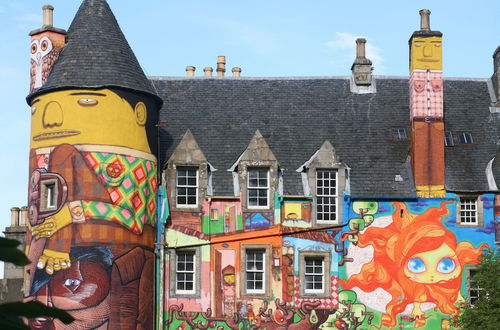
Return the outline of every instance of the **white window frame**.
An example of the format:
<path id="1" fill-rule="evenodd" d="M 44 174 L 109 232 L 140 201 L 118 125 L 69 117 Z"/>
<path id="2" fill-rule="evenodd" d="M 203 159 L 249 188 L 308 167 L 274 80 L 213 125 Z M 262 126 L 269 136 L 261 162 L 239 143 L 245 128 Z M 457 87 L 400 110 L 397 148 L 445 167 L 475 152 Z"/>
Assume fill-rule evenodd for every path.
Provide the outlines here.
<path id="1" fill-rule="evenodd" d="M 325 293 L 325 258 L 322 256 L 304 256 L 304 267 L 305 265 L 304 274 L 304 293 L 309 294 Z M 321 283 L 321 289 L 308 289 L 308 283 L 312 283 L 313 285 L 317 283 Z M 320 265 L 321 268 L 320 272 L 315 272 Z M 316 281 L 316 277 L 320 277 L 318 276 L 322 277 L 320 281 Z M 313 264 L 308 265 L 308 261 L 312 261 Z M 319 265 L 314 262 L 321 261 L 321 264 Z M 310 270 L 312 268 L 312 272 L 307 270 Z M 312 278 L 311 280 L 308 278 Z"/>
<path id="2" fill-rule="evenodd" d="M 198 207 L 199 189 L 199 170 L 197 166 L 176 166 L 176 177 L 175 181 L 176 189 L 176 195 L 175 199 L 177 208 L 194 208 Z M 179 177 L 180 179 L 179 172 L 182 170 L 187 171 L 192 170 L 196 170 L 196 183 L 193 185 L 188 183 L 188 179 L 191 178 L 186 172 L 186 184 L 179 184 Z M 189 189 L 195 188 L 195 204 L 189 204 L 189 197 L 193 196 L 188 193 Z M 179 189 L 186 189 L 186 194 L 181 195 L 186 198 L 186 203 L 179 203 Z"/>
<path id="3" fill-rule="evenodd" d="M 270 192 L 270 167 L 247 167 L 247 209 L 268 209 L 270 206 L 270 202 L 269 198 Z M 250 205 L 250 191 L 253 190 L 260 191 L 265 190 L 266 194 L 266 205 Z M 264 186 L 260 186 L 259 182 L 261 178 L 259 173 L 257 177 L 257 182 L 258 182 L 256 186 L 252 186 L 250 183 L 250 173 L 253 171 L 261 171 L 266 170 L 266 178 L 267 184 Z M 257 197 L 257 202 L 259 199 Z"/>
<path id="4" fill-rule="evenodd" d="M 473 279 L 473 273 L 478 272 L 478 268 L 474 267 L 472 267 L 468 269 L 467 274 L 467 296 L 468 302 L 472 305 L 474 305 L 475 300 L 479 299 L 481 295 L 481 291 L 484 289 L 477 285 Z M 472 293 L 475 292 L 474 298 L 472 294 Z"/>
<path id="5" fill-rule="evenodd" d="M 175 294 L 184 295 L 191 295 L 196 293 L 196 287 L 197 283 L 196 282 L 197 276 L 196 272 L 197 268 L 196 252 L 191 250 L 181 250 L 175 252 L 175 279 L 174 283 L 175 287 L 174 288 Z M 191 255 L 193 259 L 191 263 L 192 265 L 192 270 L 183 269 L 183 270 L 179 269 L 180 262 L 179 257 L 182 254 L 186 256 Z M 192 290 L 178 289 L 179 280 L 178 276 L 182 274 L 188 275 L 191 274 L 192 278 L 190 281 L 185 279 L 181 282 L 188 283 L 192 283 Z M 187 261 L 183 263 L 187 266 Z"/>
<path id="6" fill-rule="evenodd" d="M 299 293 L 301 297 L 308 298 L 331 298 L 331 251 L 322 250 L 320 251 L 313 251 L 301 250 L 299 253 Z M 322 289 L 311 289 L 307 288 L 307 276 L 321 276 Z M 307 262 L 309 260 L 321 260 L 321 273 L 308 271 Z"/>
<path id="7" fill-rule="evenodd" d="M 250 295 L 255 294 L 261 295 L 266 294 L 267 276 L 268 269 L 267 260 L 268 256 L 267 255 L 267 251 L 265 248 L 261 248 L 255 247 L 257 248 L 246 248 L 245 251 L 244 267 L 245 279 L 244 287 L 245 293 Z M 249 253 L 257 253 L 261 254 L 262 258 L 262 267 L 259 269 L 249 269 L 248 267 L 249 257 Z M 262 279 L 260 281 L 262 284 L 262 289 L 249 288 L 249 274 L 261 274 Z M 260 282 L 252 280 L 252 282 Z"/>
<path id="8" fill-rule="evenodd" d="M 339 206 L 339 180 L 338 169 L 332 169 L 318 168 L 315 175 L 316 191 L 315 198 L 316 196 L 316 222 L 319 224 L 335 224 L 339 223 L 339 214 L 338 210 Z M 330 185 L 326 187 L 323 185 L 319 186 L 320 180 L 324 183 L 326 179 L 328 182 L 332 180 L 331 176 L 328 178 L 323 177 L 319 178 L 319 173 L 334 173 L 334 177 L 335 183 L 334 190 L 335 188 L 334 194 L 328 193 L 329 194 L 322 193 L 318 193 L 320 188 L 333 189 Z M 334 205 L 330 203 L 320 203 L 319 201 L 324 198 L 333 198 L 334 202 Z M 329 215 L 330 219 L 332 214 L 334 214 L 335 218 L 334 220 L 329 219 L 325 220 L 319 215 Z M 330 208 L 329 212 L 325 212 L 323 208 L 326 206 Z M 334 212 L 331 211 L 332 206 L 334 208 Z"/>
<path id="9" fill-rule="evenodd" d="M 479 207 L 477 198 L 471 197 L 460 197 L 460 201 L 457 207 L 460 209 L 458 209 L 459 221 L 460 225 L 467 226 L 479 226 Z"/>

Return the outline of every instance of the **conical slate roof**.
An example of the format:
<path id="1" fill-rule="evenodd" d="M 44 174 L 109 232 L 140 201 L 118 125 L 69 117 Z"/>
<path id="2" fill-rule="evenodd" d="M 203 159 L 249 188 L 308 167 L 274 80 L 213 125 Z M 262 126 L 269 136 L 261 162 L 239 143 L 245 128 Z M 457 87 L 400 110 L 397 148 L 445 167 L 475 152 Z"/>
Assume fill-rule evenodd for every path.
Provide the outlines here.
<path id="1" fill-rule="evenodd" d="M 117 87 L 145 93 L 154 97 L 158 102 L 162 102 L 158 96 L 152 84 L 147 78 L 121 30 L 112 11 L 105 0 L 84 0 L 68 30 L 67 42 L 45 84 L 37 91 L 27 96 L 28 103 L 38 95 L 56 90 L 76 88 L 92 88 Z"/>

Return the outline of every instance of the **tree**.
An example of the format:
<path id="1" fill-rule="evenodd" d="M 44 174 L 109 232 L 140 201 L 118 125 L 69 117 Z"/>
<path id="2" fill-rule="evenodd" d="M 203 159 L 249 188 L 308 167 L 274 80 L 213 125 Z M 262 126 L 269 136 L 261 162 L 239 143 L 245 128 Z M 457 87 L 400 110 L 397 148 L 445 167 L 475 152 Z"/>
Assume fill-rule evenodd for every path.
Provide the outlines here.
<path id="1" fill-rule="evenodd" d="M 23 323 L 22 318 L 33 318 L 45 316 L 46 317 L 59 318 L 64 324 L 70 324 L 74 319 L 66 312 L 55 308 L 51 308 L 35 301 L 28 302 L 17 302 L 0 304 L 0 329 L 30 329 Z M 19 266 L 24 266 L 30 263 L 29 259 L 17 248 L 21 243 L 15 240 L 0 237 L 0 261 L 9 262 Z"/>
<path id="2" fill-rule="evenodd" d="M 498 257 L 499 250 L 483 254 L 479 265 L 472 278 L 472 285 L 477 288 L 478 298 L 474 299 L 472 303 L 466 303 L 461 306 L 461 313 L 459 316 L 458 323 L 465 330 L 471 329 L 478 330 L 476 329 L 486 330 L 499 328 L 500 303 L 500 261 Z"/>

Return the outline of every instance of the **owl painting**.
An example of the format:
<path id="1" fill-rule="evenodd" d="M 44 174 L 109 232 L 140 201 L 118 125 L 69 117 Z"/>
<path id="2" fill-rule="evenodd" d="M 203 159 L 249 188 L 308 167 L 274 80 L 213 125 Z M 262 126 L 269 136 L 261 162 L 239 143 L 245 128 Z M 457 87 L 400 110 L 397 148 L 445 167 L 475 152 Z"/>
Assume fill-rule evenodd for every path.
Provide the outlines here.
<path id="1" fill-rule="evenodd" d="M 64 37 L 59 34 L 48 31 L 32 36 L 30 48 L 31 68 L 30 73 L 31 77 L 30 86 L 30 93 L 35 91 L 41 87 L 45 82 L 51 71 L 53 66 L 61 51 L 64 44 Z"/>

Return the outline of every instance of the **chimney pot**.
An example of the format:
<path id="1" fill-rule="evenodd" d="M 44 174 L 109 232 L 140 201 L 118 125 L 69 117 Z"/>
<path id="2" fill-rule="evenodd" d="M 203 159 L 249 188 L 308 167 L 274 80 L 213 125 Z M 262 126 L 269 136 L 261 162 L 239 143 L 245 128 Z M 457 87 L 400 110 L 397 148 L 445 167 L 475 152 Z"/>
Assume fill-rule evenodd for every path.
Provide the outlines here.
<path id="1" fill-rule="evenodd" d="M 43 26 L 46 27 L 52 27 L 53 25 L 53 13 L 54 7 L 50 5 L 45 5 L 42 7 L 43 13 Z"/>
<path id="2" fill-rule="evenodd" d="M 19 226 L 19 215 L 20 209 L 17 207 L 12 207 L 11 210 L 11 226 Z"/>
<path id="3" fill-rule="evenodd" d="M 364 38 L 357 38 L 356 41 L 357 48 L 356 49 L 356 57 L 361 58 L 365 58 L 366 55 L 365 50 L 366 39 Z"/>
<path id="4" fill-rule="evenodd" d="M 203 70 L 206 77 L 210 77 L 212 76 L 213 68 L 211 67 L 205 67 Z"/>
<path id="5" fill-rule="evenodd" d="M 20 225 L 23 226 L 27 226 L 28 224 L 28 210 L 27 206 L 23 206 L 22 208 L 21 206 L 21 220 Z"/>
<path id="6" fill-rule="evenodd" d="M 429 32 L 431 31 L 430 26 L 430 17 L 431 11 L 427 9 L 423 9 L 419 11 L 419 13 L 421 17 L 420 30 L 424 32 Z"/>
<path id="7" fill-rule="evenodd" d="M 217 59 L 217 76 L 220 77 L 224 77 L 226 70 L 225 65 L 226 67 L 226 57 L 224 56 L 218 56 Z"/>
<path id="8" fill-rule="evenodd" d="M 233 67 L 232 69 L 232 73 L 233 77 L 240 77 L 242 69 L 238 67 Z"/>
<path id="9" fill-rule="evenodd" d="M 195 75 L 195 73 L 196 67 L 192 66 L 187 66 L 185 70 L 186 72 L 186 76 L 190 77 L 194 77 Z"/>

